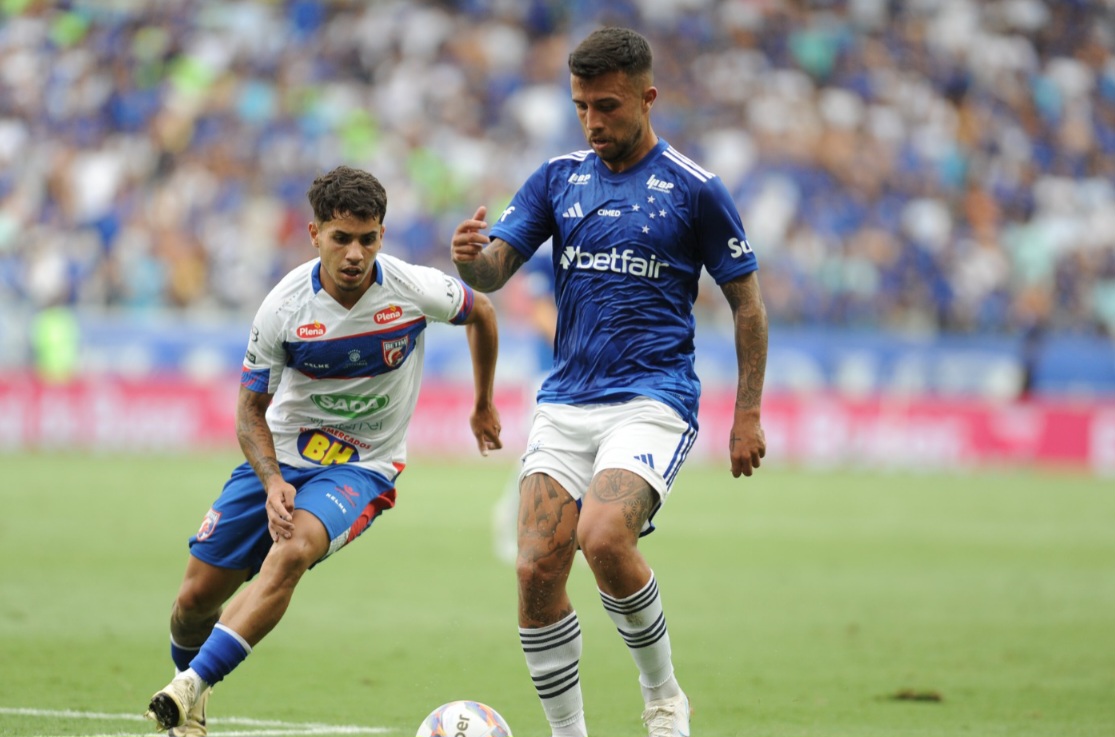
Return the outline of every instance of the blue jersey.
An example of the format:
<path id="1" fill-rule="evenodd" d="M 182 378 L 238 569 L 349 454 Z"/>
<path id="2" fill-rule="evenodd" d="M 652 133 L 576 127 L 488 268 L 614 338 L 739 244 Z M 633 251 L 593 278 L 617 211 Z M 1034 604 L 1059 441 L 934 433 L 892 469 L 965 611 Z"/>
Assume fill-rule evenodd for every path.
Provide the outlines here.
<path id="1" fill-rule="evenodd" d="M 550 249 L 544 244 L 535 255 L 524 264 L 520 272 L 521 276 L 525 281 L 525 293 L 532 302 L 543 300 L 553 300 L 555 291 L 555 279 Z M 549 372 L 553 365 L 554 347 L 548 335 L 544 335 L 537 326 L 533 326 L 534 345 L 536 354 L 536 381 Z"/>
<path id="2" fill-rule="evenodd" d="M 668 404 L 695 425 L 701 386 L 694 368 L 694 319 L 692 311 L 703 266 L 719 285 L 758 269 L 737 209 L 722 181 L 661 140 L 639 164 L 619 174 L 611 172 L 592 151 L 579 151 L 547 161 L 528 178 L 489 233 L 506 241 L 526 258 L 552 237 L 558 319 L 553 368 L 539 392 L 538 402 L 569 404 L 612 403 L 645 395 Z"/>

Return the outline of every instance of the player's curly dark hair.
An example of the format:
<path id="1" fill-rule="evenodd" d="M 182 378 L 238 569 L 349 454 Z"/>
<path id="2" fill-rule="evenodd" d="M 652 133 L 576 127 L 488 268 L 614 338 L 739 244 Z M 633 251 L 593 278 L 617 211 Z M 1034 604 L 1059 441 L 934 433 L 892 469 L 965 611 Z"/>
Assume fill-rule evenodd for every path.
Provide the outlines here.
<path id="1" fill-rule="evenodd" d="M 342 165 L 325 174 L 317 176 L 306 193 L 316 220 L 320 223 L 348 214 L 362 220 L 378 219 L 381 224 L 386 213 L 387 201 L 386 190 L 376 177 L 365 171 Z"/>
<path id="2" fill-rule="evenodd" d="M 585 38 L 570 55 L 568 61 L 569 68 L 572 74 L 583 79 L 591 79 L 605 73 L 620 71 L 632 77 L 651 73 L 652 65 L 652 53 L 649 43 L 645 37 L 631 29 L 616 27 L 605 27 L 595 31 Z"/>

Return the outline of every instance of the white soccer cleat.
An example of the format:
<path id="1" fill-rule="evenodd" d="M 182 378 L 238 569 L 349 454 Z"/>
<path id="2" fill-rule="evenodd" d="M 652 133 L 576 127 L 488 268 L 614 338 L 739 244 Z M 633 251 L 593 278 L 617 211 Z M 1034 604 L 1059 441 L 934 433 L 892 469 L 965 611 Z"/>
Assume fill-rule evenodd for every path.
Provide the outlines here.
<path id="1" fill-rule="evenodd" d="M 156 722 L 157 731 L 168 731 L 172 729 L 185 726 L 189 714 L 200 699 L 195 680 L 177 676 L 165 687 L 152 696 L 148 709 L 144 716 Z"/>
<path id="2" fill-rule="evenodd" d="M 206 705 L 212 689 L 207 687 L 192 708 L 188 711 L 184 725 L 170 728 L 167 732 L 168 737 L 206 737 L 207 733 L 206 718 Z"/>
<path id="3" fill-rule="evenodd" d="M 648 737 L 690 737 L 690 711 L 688 697 L 681 691 L 677 696 L 666 699 L 655 700 L 648 702 L 642 714 L 642 720 L 648 731 Z"/>

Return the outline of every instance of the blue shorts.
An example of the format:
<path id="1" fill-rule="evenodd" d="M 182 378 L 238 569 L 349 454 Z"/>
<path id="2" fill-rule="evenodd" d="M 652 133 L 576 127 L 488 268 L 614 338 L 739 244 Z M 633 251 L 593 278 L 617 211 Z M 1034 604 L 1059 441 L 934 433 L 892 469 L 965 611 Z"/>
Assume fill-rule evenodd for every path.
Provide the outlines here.
<path id="1" fill-rule="evenodd" d="M 324 526 L 331 542 L 322 560 L 359 536 L 381 512 L 394 506 L 396 495 L 394 484 L 378 473 L 360 467 L 339 464 L 319 467 L 301 468 L 281 465 L 283 478 L 296 489 L 295 508 L 311 512 Z M 202 561 L 221 568 L 249 569 L 249 579 L 258 572 L 273 542 L 268 529 L 265 489 L 249 463 L 243 463 L 234 470 L 218 498 L 207 513 L 198 532 L 188 540 L 191 554 Z"/>

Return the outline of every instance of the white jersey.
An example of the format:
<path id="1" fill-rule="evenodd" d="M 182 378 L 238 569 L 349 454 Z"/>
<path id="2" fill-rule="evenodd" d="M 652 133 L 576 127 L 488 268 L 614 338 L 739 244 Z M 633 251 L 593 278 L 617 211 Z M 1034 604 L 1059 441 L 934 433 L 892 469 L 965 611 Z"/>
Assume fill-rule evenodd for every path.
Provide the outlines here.
<path id="1" fill-rule="evenodd" d="M 406 463 L 405 434 L 417 401 L 423 366 L 423 332 L 429 320 L 461 324 L 469 317 L 475 300 L 472 288 L 434 268 L 413 265 L 381 253 L 377 257 L 373 284 L 352 309 L 345 309 L 322 288 L 318 258 L 294 269 L 268 294 L 255 316 L 244 361 L 240 385 L 253 391 L 275 395 L 266 415 L 280 463 L 299 467 L 345 463 L 357 464 L 394 479 Z"/>

